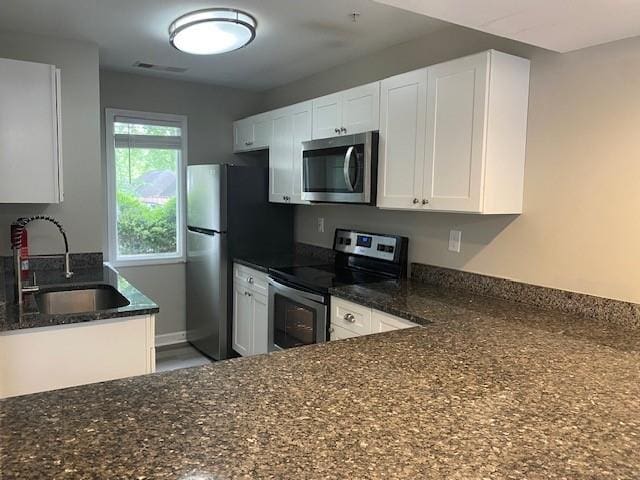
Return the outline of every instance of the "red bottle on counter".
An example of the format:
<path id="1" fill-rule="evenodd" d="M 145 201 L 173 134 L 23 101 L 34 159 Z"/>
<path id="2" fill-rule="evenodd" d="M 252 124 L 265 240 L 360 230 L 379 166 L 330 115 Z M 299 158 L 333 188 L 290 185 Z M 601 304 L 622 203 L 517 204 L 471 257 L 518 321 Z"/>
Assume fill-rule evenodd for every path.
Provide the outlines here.
<path id="1" fill-rule="evenodd" d="M 29 258 L 28 237 L 27 230 L 23 228 L 20 249 L 21 263 L 20 267 L 21 273 L 21 279 L 24 281 L 28 280 L 30 271 L 29 268 Z M 17 244 L 17 235 L 20 228 L 15 224 L 11 224 L 11 245 L 13 246 Z"/>

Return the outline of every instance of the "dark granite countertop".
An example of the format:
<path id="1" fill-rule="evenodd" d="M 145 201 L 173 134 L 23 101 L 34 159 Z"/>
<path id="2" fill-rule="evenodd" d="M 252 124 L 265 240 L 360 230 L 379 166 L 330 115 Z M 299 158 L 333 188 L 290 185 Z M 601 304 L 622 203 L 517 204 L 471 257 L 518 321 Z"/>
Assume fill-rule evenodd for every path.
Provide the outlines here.
<path id="1" fill-rule="evenodd" d="M 442 290 L 408 281 L 338 290 L 334 294 L 426 324 L 421 327 L 310 346 L 262 356 L 230 360 L 206 366 L 8 399 L 0 402 L 0 462 L 3 478 L 278 479 L 414 479 L 418 478 L 515 479 L 640 478 L 640 341 L 638 333 L 495 299 Z"/>
<path id="2" fill-rule="evenodd" d="M 74 289 L 97 285 L 109 285 L 113 287 L 129 300 L 130 304 L 123 307 L 106 310 L 69 314 L 44 314 L 39 312 L 33 295 L 26 295 L 24 304 L 19 306 L 13 302 L 13 279 L 10 274 L 6 272 L 5 286 L 7 303 L 0 303 L 0 332 L 21 329 L 68 324 L 154 313 L 159 311 L 158 306 L 133 286 L 113 268 L 106 265 L 83 266 L 79 268 L 74 268 L 74 274 L 72 278 L 66 279 L 61 269 L 51 270 L 36 270 L 38 284 L 43 292 L 49 290 L 62 289 Z"/>
<path id="3" fill-rule="evenodd" d="M 613 321 L 609 322 L 588 317 L 569 314 L 554 310 L 540 308 L 523 303 L 469 293 L 467 291 L 441 287 L 409 279 L 398 281 L 389 281 L 372 284 L 346 286 L 330 289 L 331 295 L 409 320 L 417 324 L 431 327 L 434 323 L 444 323 L 449 324 L 454 320 L 474 320 L 481 322 L 491 319 L 498 319 L 516 325 L 528 325 L 555 334 L 585 339 L 603 345 L 608 345 L 619 350 L 640 350 L 640 328 L 624 328 Z"/>

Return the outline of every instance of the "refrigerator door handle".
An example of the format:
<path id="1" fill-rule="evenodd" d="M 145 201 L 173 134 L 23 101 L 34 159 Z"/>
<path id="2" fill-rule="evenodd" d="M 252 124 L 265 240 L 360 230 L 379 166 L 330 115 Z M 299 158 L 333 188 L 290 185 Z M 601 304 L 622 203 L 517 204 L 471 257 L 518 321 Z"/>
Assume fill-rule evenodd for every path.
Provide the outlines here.
<path id="1" fill-rule="evenodd" d="M 187 226 L 187 230 L 191 231 L 191 232 L 209 235 L 224 234 L 227 232 L 208 229 L 197 227 L 191 226 Z"/>

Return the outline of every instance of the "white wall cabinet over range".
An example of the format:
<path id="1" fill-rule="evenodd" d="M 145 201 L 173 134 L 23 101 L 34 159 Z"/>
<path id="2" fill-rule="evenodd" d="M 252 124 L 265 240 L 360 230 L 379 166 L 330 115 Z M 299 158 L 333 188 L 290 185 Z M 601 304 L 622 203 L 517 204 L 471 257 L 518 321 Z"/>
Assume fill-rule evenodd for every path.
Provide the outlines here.
<path id="1" fill-rule="evenodd" d="M 523 187 L 529 84 L 529 60 L 491 50 L 382 80 L 381 92 L 380 150 L 377 205 L 382 208 L 424 210 L 489 214 L 516 214 L 522 212 Z"/>
<path id="2" fill-rule="evenodd" d="M 63 197 L 61 126 L 60 70 L 51 65 L 0 58 L 0 203 L 62 203 Z"/>
<path id="3" fill-rule="evenodd" d="M 311 140 L 312 132 L 312 102 L 308 101 L 280 109 L 272 112 L 273 128 L 273 134 L 269 152 L 269 201 L 279 203 L 293 203 L 300 204 L 309 203 L 301 199 L 302 185 L 302 142 Z"/>
<path id="4" fill-rule="evenodd" d="M 410 72 L 239 121 L 234 124 L 234 148 L 237 152 L 270 148 L 270 202 L 302 203 L 300 192 L 302 185 L 302 152 L 299 144 L 305 139 L 319 139 L 379 130 L 380 135 L 376 206 L 387 209 L 495 214 L 522 214 L 530 60 L 491 50 Z"/>
<path id="5" fill-rule="evenodd" d="M 339 340 L 359 336 L 385 332 L 400 329 L 415 327 L 417 324 L 389 314 L 345 300 L 332 296 L 331 301 L 330 340 Z"/>
<path id="6" fill-rule="evenodd" d="M 372 83 L 322 97 L 313 100 L 313 139 L 328 138 L 343 135 L 350 135 L 379 129 L 380 82 Z"/>
<path id="7" fill-rule="evenodd" d="M 155 315 L 142 315 L 132 317 L 110 319 L 64 325 L 8 331 L 0 334 L 0 398 L 27 394 L 155 372 Z"/>
<path id="8" fill-rule="evenodd" d="M 272 134 L 272 117 L 271 112 L 268 112 L 250 117 L 234 122 L 233 128 L 234 136 L 234 152 L 242 152 L 260 150 L 269 148 Z"/>
<path id="9" fill-rule="evenodd" d="M 249 356 L 268 352 L 268 282 L 266 274 L 242 265 L 234 264 L 233 309 L 232 342 L 233 349 L 242 356 Z"/>

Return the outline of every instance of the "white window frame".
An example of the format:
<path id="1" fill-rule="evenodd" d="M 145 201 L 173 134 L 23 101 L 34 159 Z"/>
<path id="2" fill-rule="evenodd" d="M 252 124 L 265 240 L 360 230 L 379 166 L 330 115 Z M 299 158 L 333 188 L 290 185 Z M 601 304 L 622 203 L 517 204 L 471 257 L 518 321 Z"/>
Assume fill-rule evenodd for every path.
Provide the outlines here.
<path id="1" fill-rule="evenodd" d="M 105 108 L 105 133 L 108 215 L 108 261 L 115 266 L 136 266 L 181 263 L 186 262 L 185 247 L 186 207 L 186 185 L 187 145 L 188 141 L 187 130 L 187 116 L 180 115 L 107 108 Z M 176 199 L 177 207 L 177 216 L 176 220 L 177 232 L 177 253 L 161 254 L 128 255 L 124 258 L 118 258 L 117 229 L 116 176 L 115 169 L 115 144 L 114 125 L 116 117 L 129 117 L 135 119 L 174 123 L 181 127 L 181 152 L 178 167 L 178 186 Z"/>

